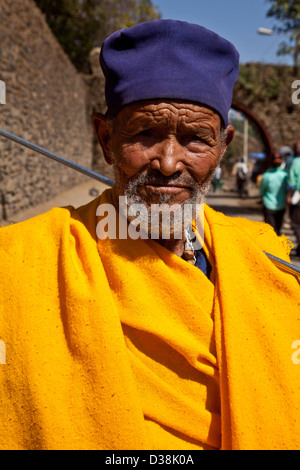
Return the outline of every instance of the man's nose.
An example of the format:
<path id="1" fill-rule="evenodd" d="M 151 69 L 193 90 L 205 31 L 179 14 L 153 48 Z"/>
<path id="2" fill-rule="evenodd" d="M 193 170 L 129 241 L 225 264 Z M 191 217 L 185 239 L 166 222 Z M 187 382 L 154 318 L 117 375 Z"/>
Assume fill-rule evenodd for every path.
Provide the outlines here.
<path id="1" fill-rule="evenodd" d="M 160 171 L 163 175 L 168 176 L 173 175 L 174 173 L 183 171 L 184 167 L 183 160 L 183 150 L 180 144 L 174 136 L 163 140 L 160 144 L 156 149 L 156 153 L 155 157 L 151 160 L 151 168 Z"/>

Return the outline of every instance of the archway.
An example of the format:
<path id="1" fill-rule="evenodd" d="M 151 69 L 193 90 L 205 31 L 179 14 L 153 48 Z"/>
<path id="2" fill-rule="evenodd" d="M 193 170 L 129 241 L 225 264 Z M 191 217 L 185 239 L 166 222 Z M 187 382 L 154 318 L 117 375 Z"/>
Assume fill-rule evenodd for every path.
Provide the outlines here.
<path id="1" fill-rule="evenodd" d="M 246 107 L 239 103 L 233 102 L 231 108 L 242 113 L 255 125 L 265 148 L 266 158 L 266 162 L 267 166 L 270 166 L 272 162 L 272 158 L 274 151 L 272 141 L 270 136 L 264 124 L 259 120 L 255 114 Z"/>

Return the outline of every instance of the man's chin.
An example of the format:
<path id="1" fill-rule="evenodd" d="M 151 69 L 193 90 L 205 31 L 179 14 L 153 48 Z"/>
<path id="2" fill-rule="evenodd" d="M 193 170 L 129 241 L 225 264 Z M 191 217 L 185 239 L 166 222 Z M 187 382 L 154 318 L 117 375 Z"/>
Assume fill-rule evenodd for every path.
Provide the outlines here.
<path id="1" fill-rule="evenodd" d="M 176 203 L 172 204 L 168 203 L 147 203 L 140 198 L 134 197 L 135 198 L 125 197 L 123 208 L 120 207 L 120 210 L 127 219 L 132 230 L 141 232 L 141 238 L 160 239 L 183 239 L 185 229 L 191 226 L 193 220 L 197 220 L 201 207 L 201 203 L 188 199 L 184 200 L 181 204 Z"/>
<path id="2" fill-rule="evenodd" d="M 137 193 L 143 203 L 149 208 L 154 204 L 165 204 L 174 205 L 176 204 L 183 205 L 190 202 L 192 190 L 188 188 L 168 187 L 154 186 L 147 185 L 142 187 L 138 188 Z"/>

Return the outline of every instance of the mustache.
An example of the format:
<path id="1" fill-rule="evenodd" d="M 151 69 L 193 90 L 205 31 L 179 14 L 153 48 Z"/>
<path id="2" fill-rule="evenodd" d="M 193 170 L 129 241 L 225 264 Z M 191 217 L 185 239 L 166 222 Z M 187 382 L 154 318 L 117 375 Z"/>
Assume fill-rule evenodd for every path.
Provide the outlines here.
<path id="1" fill-rule="evenodd" d="M 192 178 L 184 175 L 179 171 L 169 176 L 164 175 L 158 170 L 147 169 L 143 171 L 137 175 L 135 175 L 129 180 L 129 184 L 134 184 L 135 186 L 142 185 L 147 185 L 168 186 L 175 185 L 186 186 L 192 188 L 197 185 L 196 181 Z"/>

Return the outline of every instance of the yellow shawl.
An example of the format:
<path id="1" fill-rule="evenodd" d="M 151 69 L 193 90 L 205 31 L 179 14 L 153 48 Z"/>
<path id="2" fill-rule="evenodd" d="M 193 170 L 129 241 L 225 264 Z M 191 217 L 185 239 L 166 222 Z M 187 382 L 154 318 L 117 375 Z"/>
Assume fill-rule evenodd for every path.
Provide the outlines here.
<path id="1" fill-rule="evenodd" d="M 0 362 L 0 449 L 186 449 L 209 448 L 236 449 L 300 449 L 299 368 L 292 360 L 292 345 L 300 336 L 298 279 L 276 267 L 262 251 L 288 260 L 286 243 L 275 236 L 268 226 L 226 217 L 206 207 L 205 249 L 213 266 L 214 285 L 197 269 L 150 240 L 96 240 L 96 215 L 99 198 L 85 207 L 56 209 L 28 221 L 0 229 L 1 267 L 0 343 L 5 346 L 5 364 Z M 110 202 L 111 192 L 107 190 L 100 202 Z"/>

